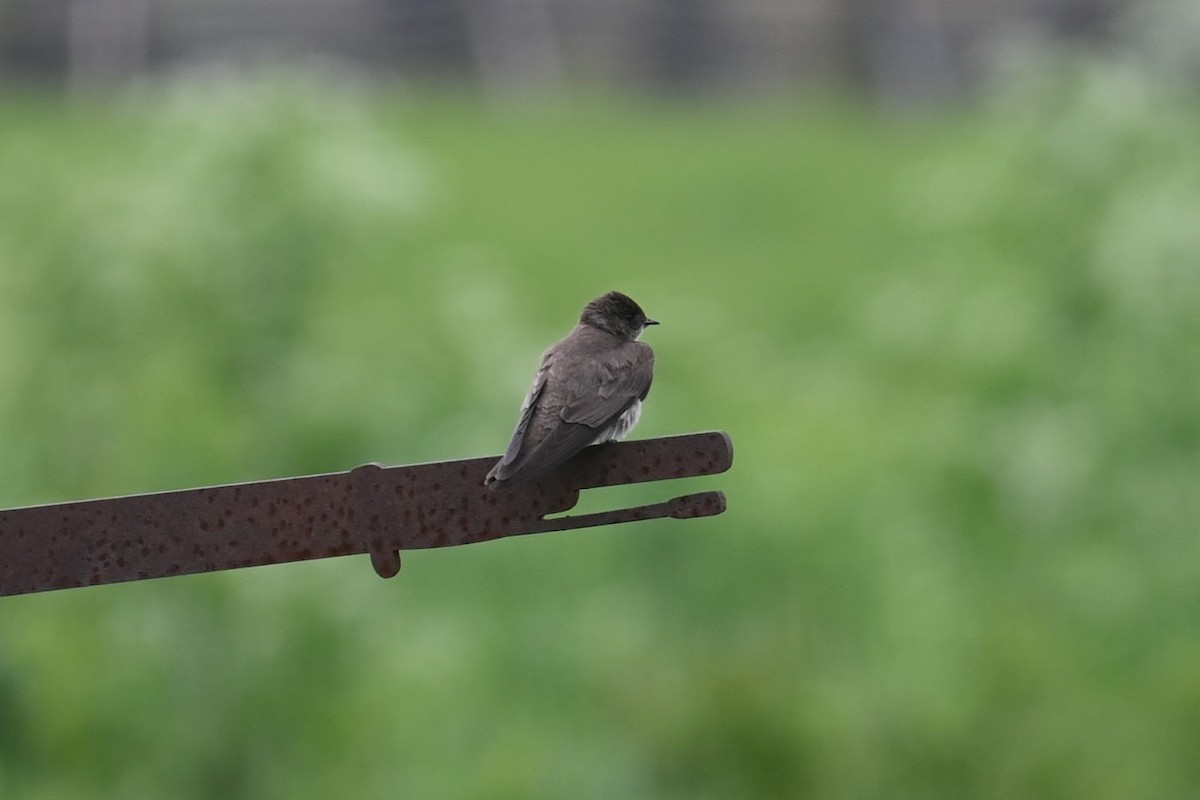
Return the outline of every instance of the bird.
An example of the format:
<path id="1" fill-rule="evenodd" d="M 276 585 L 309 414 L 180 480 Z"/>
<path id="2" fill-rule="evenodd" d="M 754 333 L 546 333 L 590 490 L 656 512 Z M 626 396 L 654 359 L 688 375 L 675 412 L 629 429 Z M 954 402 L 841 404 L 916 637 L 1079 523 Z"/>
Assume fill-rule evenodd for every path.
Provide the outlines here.
<path id="1" fill-rule="evenodd" d="M 545 351 L 528 394 L 525 398 L 508 449 L 487 475 L 484 484 L 493 489 L 507 488 L 547 474 L 590 445 L 622 439 L 637 423 L 652 382 L 655 358 L 653 348 L 638 339 L 646 327 L 660 323 L 647 317 L 640 306 L 626 294 L 613 290 L 585 304 L 576 327 Z"/>

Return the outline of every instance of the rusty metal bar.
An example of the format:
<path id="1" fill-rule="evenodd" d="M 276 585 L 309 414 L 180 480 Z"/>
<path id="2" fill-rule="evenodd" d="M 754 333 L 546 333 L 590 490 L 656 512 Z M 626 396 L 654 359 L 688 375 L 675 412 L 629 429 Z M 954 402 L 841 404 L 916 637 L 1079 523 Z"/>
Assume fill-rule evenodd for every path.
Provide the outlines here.
<path id="1" fill-rule="evenodd" d="M 550 477 L 502 492 L 483 487 L 483 479 L 497 457 L 386 467 L 371 463 L 346 472 L 13 509 L 0 511 L 0 596 L 365 553 L 380 576 L 391 577 L 400 570 L 399 550 L 463 545 L 511 536 L 667 517 L 682 519 L 719 514 L 726 510 L 724 493 L 717 491 L 688 495 L 657 504 L 575 516 L 546 518 L 574 508 L 582 489 L 720 473 L 732 465 L 732 442 L 725 432 L 707 432 L 590 447 Z"/>

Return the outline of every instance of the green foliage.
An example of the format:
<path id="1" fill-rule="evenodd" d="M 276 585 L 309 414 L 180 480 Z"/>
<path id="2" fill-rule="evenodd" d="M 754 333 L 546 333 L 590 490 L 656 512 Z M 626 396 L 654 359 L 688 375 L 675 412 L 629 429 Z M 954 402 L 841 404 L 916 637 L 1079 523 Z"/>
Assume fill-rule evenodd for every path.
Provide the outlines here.
<path id="1" fill-rule="evenodd" d="M 591 101 L 494 116 L 461 99 L 387 96 L 332 81 L 190 79 L 111 106 L 72 107 L 12 96 L 0 103 L 0 502 L 3 506 L 498 452 L 541 348 L 569 328 L 584 301 L 612 287 L 631 292 L 663 326 L 650 332 L 660 369 L 638 436 L 728 428 L 738 453 L 732 473 L 697 483 L 728 490 L 731 510 L 716 520 L 658 523 L 410 555 L 398 580 L 378 581 L 363 558 L 0 600 L 0 797 L 1014 797 L 1182 796 L 1200 780 L 1192 745 L 1200 734 L 1200 539 L 1200 329 L 1200 108 L 1138 68 L 1091 63 L 1050 67 L 960 119 L 891 122 L 845 105 L 702 107 Z M 663 486 L 605 492 L 612 505 L 662 497 Z"/>

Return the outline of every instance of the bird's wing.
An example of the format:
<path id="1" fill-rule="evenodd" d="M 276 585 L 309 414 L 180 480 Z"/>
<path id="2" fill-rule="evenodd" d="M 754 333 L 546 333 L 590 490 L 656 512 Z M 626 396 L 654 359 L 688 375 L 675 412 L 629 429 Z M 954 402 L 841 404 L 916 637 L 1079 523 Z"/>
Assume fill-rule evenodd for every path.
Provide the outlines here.
<path id="1" fill-rule="evenodd" d="M 532 385 L 523 403 L 517 424 L 512 437 L 504 455 L 489 473 L 488 478 L 505 479 L 510 468 L 518 458 L 530 423 L 536 411 L 538 403 L 547 383 L 550 361 L 545 356 L 536 374 Z"/>
<path id="2" fill-rule="evenodd" d="M 653 377 L 654 357 L 653 351 L 649 346 L 639 342 L 621 349 L 614 358 L 598 363 L 599 377 L 599 390 L 576 393 L 564 407 L 561 416 L 564 422 L 581 424 L 593 429 L 603 429 L 628 409 L 635 400 L 644 400 L 648 394 Z"/>
<path id="3" fill-rule="evenodd" d="M 496 476 L 510 485 L 540 476 L 562 464 L 594 441 L 598 432 L 583 424 L 561 424 L 556 427 L 540 442 L 508 470 Z"/>

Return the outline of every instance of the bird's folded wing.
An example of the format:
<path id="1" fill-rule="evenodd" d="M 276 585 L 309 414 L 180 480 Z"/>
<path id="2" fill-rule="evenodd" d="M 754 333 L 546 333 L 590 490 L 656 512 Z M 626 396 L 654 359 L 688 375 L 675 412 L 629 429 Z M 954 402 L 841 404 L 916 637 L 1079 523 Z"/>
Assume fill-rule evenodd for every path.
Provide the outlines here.
<path id="1" fill-rule="evenodd" d="M 564 424 L 557 427 L 543 440 L 527 453 L 523 453 L 505 477 L 510 479 L 528 480 L 539 476 L 561 465 L 595 440 L 598 431 L 588 426 L 580 424 Z"/>
<path id="2" fill-rule="evenodd" d="M 548 370 L 544 363 L 536 374 L 533 384 L 522 407 L 520 416 L 512 437 L 503 457 L 493 470 L 493 473 L 503 470 L 518 458 L 527 430 L 536 410 L 539 399 L 546 385 Z"/>
<path id="3" fill-rule="evenodd" d="M 654 361 L 653 351 L 648 347 L 643 345 L 631 349 L 630 354 L 607 364 L 602 365 L 603 377 L 598 393 L 594 395 L 574 398 L 562 409 L 561 416 L 564 422 L 582 424 L 594 429 L 604 429 L 631 406 L 634 400 L 641 400 L 647 396 L 652 380 Z"/>

